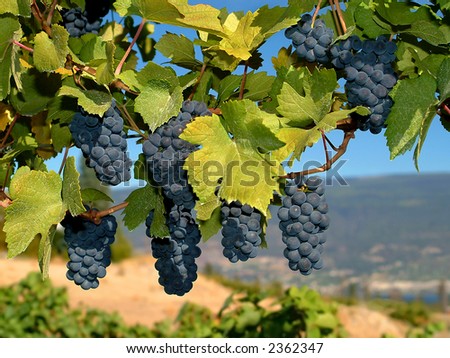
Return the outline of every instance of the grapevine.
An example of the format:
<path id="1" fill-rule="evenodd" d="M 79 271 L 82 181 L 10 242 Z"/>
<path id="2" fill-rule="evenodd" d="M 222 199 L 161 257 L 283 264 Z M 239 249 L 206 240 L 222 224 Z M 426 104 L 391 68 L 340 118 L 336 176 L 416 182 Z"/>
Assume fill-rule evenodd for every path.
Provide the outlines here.
<path id="1" fill-rule="evenodd" d="M 17 5 L 10 2 L 0 9 L 1 40 L 0 45 L 0 173 L 2 217 L 9 258 L 19 255 L 35 240 L 40 240 L 38 258 L 44 279 L 48 275 L 54 235 L 62 224 L 69 257 L 67 278 L 84 289 L 96 289 L 111 262 L 111 251 L 117 226 L 123 224 L 131 230 L 145 224 L 160 283 L 167 294 L 184 295 L 195 287 L 202 241 L 219 240 L 223 255 L 231 262 L 243 265 L 275 242 L 282 242 L 289 268 L 306 276 L 324 266 L 325 231 L 334 236 L 325 199 L 325 180 L 322 174 L 333 167 L 351 149 L 354 142 L 364 140 L 363 131 L 385 136 L 391 160 L 411 150 L 416 168 L 431 124 L 438 117 L 440 130 L 450 131 L 450 49 L 449 7 L 441 0 L 425 6 L 402 1 L 346 2 L 345 7 L 338 1 L 289 1 L 286 6 L 263 6 L 254 12 L 219 10 L 210 5 L 161 0 L 149 6 L 139 1 L 32 1 Z M 102 210 L 89 209 L 94 201 L 113 201 L 103 190 L 107 185 L 132 189 L 125 200 Z M 324 150 L 324 163 L 295 172 L 305 151 L 316 145 Z M 75 156 L 83 156 L 85 166 L 95 173 L 100 187 L 81 188 Z M 266 234 L 271 209 L 275 204 L 279 226 L 276 237 Z M 276 56 L 268 56 L 263 45 L 271 43 L 275 34 L 281 34 Z M 335 132 L 342 133 L 342 141 L 334 144 Z M 61 158 L 55 171 L 48 164 Z M 112 215 L 123 210 L 123 221 Z M 172 26 L 162 36 L 161 26 Z"/>

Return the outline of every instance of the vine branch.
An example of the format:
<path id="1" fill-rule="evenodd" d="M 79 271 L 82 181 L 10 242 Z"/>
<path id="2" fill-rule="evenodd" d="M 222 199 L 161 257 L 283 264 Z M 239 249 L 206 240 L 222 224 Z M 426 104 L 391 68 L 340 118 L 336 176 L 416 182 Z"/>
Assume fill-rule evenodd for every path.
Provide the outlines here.
<path id="1" fill-rule="evenodd" d="M 193 87 L 192 91 L 188 98 L 188 100 L 192 100 L 199 85 L 204 74 L 206 70 L 207 66 L 206 61 L 204 64 L 203 62 L 202 68 L 201 68 L 199 76 Z"/>
<path id="2" fill-rule="evenodd" d="M 342 28 L 344 35 L 347 31 L 347 29 L 343 14 L 339 3 L 339 0 L 334 0 L 334 1 L 336 7 L 337 15 L 339 19 L 339 22 Z"/>
<path id="3" fill-rule="evenodd" d="M 0 143 L 0 148 L 4 148 L 6 144 L 6 142 L 10 135 L 14 126 L 16 123 L 19 117 L 19 115 L 20 114 L 16 113 L 11 123 L 8 128 L 7 132 L 6 133 L 2 140 L 1 145 Z"/>
<path id="4" fill-rule="evenodd" d="M 135 35 L 132 40 L 124 55 L 120 61 L 115 71 L 115 76 L 119 75 L 125 62 L 129 55 L 134 45 L 139 37 L 146 22 L 146 18 L 142 18 L 141 22 L 137 30 Z"/>
<path id="5" fill-rule="evenodd" d="M 244 96 L 245 87 L 247 78 L 248 66 L 248 61 L 246 61 L 245 64 L 244 71 L 241 82 L 239 94 L 239 100 L 242 100 Z"/>
<path id="6" fill-rule="evenodd" d="M 58 173 L 60 176 L 62 172 L 64 167 L 67 160 L 68 155 L 70 147 L 68 145 L 65 149 L 63 157 L 61 163 Z"/>
<path id="7" fill-rule="evenodd" d="M 48 15 L 47 18 L 47 25 L 50 26 L 51 24 L 54 13 L 55 10 L 58 3 L 58 0 L 53 0 L 53 1 L 49 9 Z"/>
<path id="8" fill-rule="evenodd" d="M 117 205 L 113 206 L 108 209 L 107 209 L 100 211 L 92 210 L 86 211 L 86 212 L 79 215 L 80 216 L 97 224 L 101 223 L 101 218 L 114 213 L 127 207 L 129 203 L 128 202 L 124 202 Z"/>
<path id="9" fill-rule="evenodd" d="M 321 4 L 323 0 L 319 0 L 315 10 L 313 14 L 312 19 L 311 27 L 313 28 L 314 26 L 315 21 L 319 11 L 321 7 Z"/>
<path id="10" fill-rule="evenodd" d="M 333 16 L 334 22 L 335 22 L 338 33 L 339 36 L 343 35 L 342 29 L 340 25 L 339 19 L 337 15 L 337 11 L 334 4 L 333 0 L 329 0 L 330 8 L 331 6 L 332 11 L 331 11 Z"/>
<path id="11" fill-rule="evenodd" d="M 316 168 L 306 170 L 299 172 L 292 172 L 280 177 L 281 178 L 293 179 L 298 176 L 303 176 L 323 172 L 329 170 L 332 166 L 346 151 L 349 143 L 351 139 L 355 137 L 354 133 L 356 129 L 352 129 L 344 133 L 344 137 L 342 143 L 337 149 L 336 154 L 325 163 L 321 166 Z"/>

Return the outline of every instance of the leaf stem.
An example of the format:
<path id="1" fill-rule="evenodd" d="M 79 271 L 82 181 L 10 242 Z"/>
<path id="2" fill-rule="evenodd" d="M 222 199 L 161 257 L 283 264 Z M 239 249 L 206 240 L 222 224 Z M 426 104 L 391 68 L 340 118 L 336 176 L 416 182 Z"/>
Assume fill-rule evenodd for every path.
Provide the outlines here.
<path id="1" fill-rule="evenodd" d="M 319 0 L 315 10 L 313 14 L 311 26 L 313 29 L 315 21 L 319 11 L 321 7 L 321 4 L 323 0 Z"/>
<path id="2" fill-rule="evenodd" d="M 205 62 L 204 62 L 200 71 L 200 73 L 195 84 L 194 85 L 191 93 L 188 98 L 188 100 L 192 100 L 198 87 L 205 72 L 207 67 L 207 63 Z"/>
<path id="3" fill-rule="evenodd" d="M 58 173 L 60 176 L 62 172 L 64 167 L 67 160 L 68 155 L 70 147 L 68 145 L 65 149 L 63 157 L 61 163 Z"/>
<path id="4" fill-rule="evenodd" d="M 340 6 L 339 1 L 340 0 L 334 0 L 334 2 L 336 6 L 337 13 L 339 20 L 341 26 L 344 34 L 347 32 L 347 29 L 343 14 L 343 13 Z"/>
<path id="5" fill-rule="evenodd" d="M 136 42 L 140 35 L 144 26 L 146 23 L 146 19 L 142 17 L 142 20 L 137 30 L 135 35 L 132 40 L 124 55 L 120 61 L 115 71 L 115 76 L 118 76 L 120 73 L 124 64 L 132 49 L 132 48 Z"/>
<path id="6" fill-rule="evenodd" d="M 331 11 L 333 16 L 334 22 L 335 22 L 338 33 L 339 36 L 343 35 L 343 33 L 340 25 L 339 19 L 337 15 L 337 11 L 334 5 L 334 4 L 333 0 L 329 0 L 330 8 L 331 6 L 332 11 Z"/>
<path id="7" fill-rule="evenodd" d="M 327 146 L 327 142 L 325 133 L 323 129 L 321 129 L 320 132 L 321 132 L 322 140 L 323 145 L 325 153 L 325 161 L 328 162 L 329 162 L 330 158 L 329 157 L 329 152 Z"/>
<path id="8" fill-rule="evenodd" d="M 351 139 L 355 137 L 354 133 L 355 129 L 344 132 L 344 137 L 342 142 L 340 146 L 338 147 L 335 155 L 325 163 L 321 166 L 316 168 L 306 170 L 299 172 L 292 172 L 280 177 L 281 178 L 285 178 L 292 179 L 298 176 L 302 176 L 322 172 L 329 170 L 332 166 L 346 151 L 349 143 Z"/>
<path id="9" fill-rule="evenodd" d="M 52 22 L 52 17 L 53 19 L 54 12 L 58 3 L 58 0 L 53 0 L 53 1 L 50 7 L 47 18 L 47 25 L 50 26 Z"/>
<path id="10" fill-rule="evenodd" d="M 17 113 L 16 113 L 10 125 L 9 126 L 7 131 L 0 145 L 0 148 L 4 148 L 6 144 L 6 142 L 10 134 L 20 115 Z"/>
<path id="11" fill-rule="evenodd" d="M 244 96 L 245 87 L 247 78 L 248 64 L 248 63 L 246 60 L 244 70 L 241 82 L 239 94 L 239 100 L 242 100 Z"/>
<path id="12" fill-rule="evenodd" d="M 12 43 L 17 46 L 31 53 L 33 53 L 34 50 L 31 48 L 25 45 L 24 45 L 16 40 L 13 40 Z"/>
<path id="13" fill-rule="evenodd" d="M 118 105 L 119 109 L 121 110 L 128 122 L 131 128 L 140 135 L 140 137 L 144 138 L 148 138 L 147 137 L 140 129 L 134 121 L 127 110 L 125 105 Z"/>

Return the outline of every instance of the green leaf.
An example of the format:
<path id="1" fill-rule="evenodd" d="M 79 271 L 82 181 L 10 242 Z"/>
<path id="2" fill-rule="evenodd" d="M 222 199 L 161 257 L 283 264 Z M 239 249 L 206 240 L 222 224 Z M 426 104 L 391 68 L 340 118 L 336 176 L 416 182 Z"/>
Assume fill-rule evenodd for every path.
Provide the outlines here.
<path id="1" fill-rule="evenodd" d="M 269 76 L 266 72 L 252 72 L 248 74 L 245 85 L 244 98 L 249 99 L 255 101 L 261 100 L 267 97 L 275 78 L 273 76 Z"/>
<path id="2" fill-rule="evenodd" d="M 198 219 L 198 224 L 201 232 L 202 240 L 205 242 L 213 236 L 218 233 L 218 231 L 222 228 L 221 219 L 221 215 L 220 204 L 210 215 L 210 219 L 205 221 L 199 220 Z"/>
<path id="3" fill-rule="evenodd" d="M 69 124 L 72 120 L 74 115 L 77 111 L 77 100 L 71 97 L 57 96 L 49 102 L 47 108 L 48 110 L 47 119 L 53 121 L 59 120 L 60 123 L 64 123 Z"/>
<path id="4" fill-rule="evenodd" d="M 124 216 L 123 220 L 126 227 L 131 231 L 136 228 L 145 221 L 150 212 L 154 210 L 154 218 L 154 222 L 162 222 L 164 227 L 165 228 L 155 226 L 152 222 L 152 230 L 159 233 L 164 232 L 164 235 L 155 235 L 161 237 L 168 235 L 167 227 L 165 224 L 165 219 L 155 217 L 158 214 L 164 213 L 164 203 L 163 198 L 158 189 L 148 184 L 145 187 L 134 190 L 125 200 L 129 205 L 124 209 L 122 213 Z"/>
<path id="5" fill-rule="evenodd" d="M 38 259 L 39 265 L 43 281 L 49 277 L 50 257 L 51 259 L 52 244 L 54 236 L 56 232 L 57 225 L 52 225 L 47 235 L 43 237 L 41 237 L 39 245 L 38 254 Z"/>
<path id="6" fill-rule="evenodd" d="M 450 10 L 450 2 L 447 0 L 437 0 L 435 1 L 439 4 L 440 8 L 444 10 L 444 9 L 449 10 Z"/>
<path id="7" fill-rule="evenodd" d="M 115 77 L 114 70 L 114 55 L 116 47 L 113 42 L 105 42 L 106 59 L 101 61 L 97 66 L 96 73 L 96 79 L 99 84 L 108 84 L 113 81 Z"/>
<path id="8" fill-rule="evenodd" d="M 280 114 L 289 119 L 292 126 L 303 127 L 307 126 L 314 122 L 316 124 L 321 121 L 324 116 L 329 112 L 333 101 L 332 96 L 337 84 L 336 71 L 324 69 L 320 71 L 316 70 L 312 73 L 300 79 L 303 89 L 301 94 L 287 82 L 282 85 L 280 94 L 277 97 L 279 105 L 277 109 Z"/>
<path id="9" fill-rule="evenodd" d="M 61 152 L 63 148 L 68 147 L 70 147 L 73 138 L 69 128 L 68 125 L 63 124 L 59 123 L 54 123 L 51 127 L 51 133 L 52 145 L 55 151 L 57 152 Z"/>
<path id="10" fill-rule="evenodd" d="M 436 111 L 435 113 L 434 107 L 430 107 L 431 110 L 427 113 L 425 117 L 424 117 L 420 127 L 419 135 L 417 144 L 414 151 L 414 160 L 415 166 L 417 171 L 419 171 L 419 163 L 418 163 L 421 151 L 433 119 L 434 119 L 435 115 Z"/>
<path id="11" fill-rule="evenodd" d="M 35 42 L 33 54 L 33 58 L 35 66 L 40 72 L 50 72 L 65 66 L 66 56 L 69 52 L 68 44 L 69 34 L 65 28 L 56 24 L 52 24 L 52 36 L 51 40 L 45 31 L 42 31 L 36 35 L 34 40 Z"/>
<path id="12" fill-rule="evenodd" d="M 142 89 L 146 86 L 152 83 L 161 83 L 165 82 L 169 84 L 168 90 L 171 92 L 180 85 L 177 75 L 173 69 L 161 66 L 153 62 L 149 62 L 143 69 L 136 74 L 136 78 L 140 85 L 140 89 Z"/>
<path id="13" fill-rule="evenodd" d="M 218 187 L 218 195 L 228 201 L 238 200 L 256 208 L 266 215 L 274 191 L 278 191 L 278 183 L 274 178 L 280 174 L 281 167 L 279 163 L 271 158 L 269 154 L 262 154 L 266 150 L 271 150 L 279 148 L 284 145 L 263 123 L 264 118 L 271 115 L 259 110 L 255 104 L 247 99 L 240 101 L 229 101 L 222 106 L 223 120 L 215 115 L 211 117 L 197 117 L 183 132 L 181 137 L 189 142 L 202 146 L 199 150 L 192 153 L 185 162 L 191 184 L 199 199 L 196 206 L 210 202 Z"/>
<path id="14" fill-rule="evenodd" d="M 183 99 L 182 91 L 181 87 L 176 87 L 173 92 L 170 92 L 170 87 L 167 82 L 155 81 L 151 81 L 142 89 L 140 94 L 135 100 L 135 111 L 141 114 L 145 123 L 147 123 L 151 131 L 153 131 L 162 124 L 167 122 L 172 117 L 178 115 Z"/>
<path id="15" fill-rule="evenodd" d="M 90 203 L 98 201 L 107 201 L 113 203 L 114 203 L 114 200 L 109 196 L 103 192 L 99 190 L 92 188 L 86 188 L 81 190 L 81 193 L 82 201 L 86 203 Z"/>
<path id="16" fill-rule="evenodd" d="M 420 130 L 423 121 L 430 109 L 436 105 L 437 101 L 435 97 L 435 93 L 437 85 L 435 80 L 428 73 L 416 78 L 400 80 L 394 89 L 391 94 L 394 102 L 391 112 L 387 120 L 387 128 L 385 134 L 392 159 L 412 148 Z"/>
<path id="17" fill-rule="evenodd" d="M 80 106 L 89 113 L 94 114 L 101 116 L 111 107 L 112 101 L 112 96 L 106 88 L 100 87 L 97 89 L 82 90 L 82 89 L 76 86 L 69 85 L 65 82 L 60 89 L 58 95 L 61 96 L 63 95 L 76 98 Z"/>
<path id="18" fill-rule="evenodd" d="M 120 16 L 123 17 L 132 15 L 136 15 L 146 19 L 149 21 L 168 23 L 176 22 L 175 20 L 182 17 L 176 6 L 172 5 L 171 1 L 167 0 L 154 0 L 150 1 L 144 0 L 117 0 L 114 4 L 114 6 Z"/>
<path id="19" fill-rule="evenodd" d="M 22 32 L 20 24 L 17 19 L 8 17 L 0 17 L 0 29 L 1 27 L 0 36 L 0 99 L 4 99 L 10 92 L 10 78 L 16 71 L 20 73 L 20 65 L 17 64 L 19 47 L 13 45 L 12 41 L 14 40 L 19 41 L 22 36 Z M 20 83 L 20 78 L 17 74 L 16 76 L 18 80 L 16 84 L 18 88 L 21 88 Z"/>
<path id="20" fill-rule="evenodd" d="M 17 16 L 30 17 L 31 15 L 31 6 L 32 0 L 2 0 L 2 3 L 0 9 L 0 14 L 2 14 L 9 13 Z"/>
<path id="21" fill-rule="evenodd" d="M 86 211 L 82 201 L 81 190 L 79 180 L 79 174 L 76 168 L 75 161 L 75 157 L 71 157 L 73 156 L 67 158 L 64 168 L 63 176 L 62 191 L 62 195 L 63 201 L 73 217 L 74 217 Z"/>
<path id="22" fill-rule="evenodd" d="M 195 58 L 194 44 L 191 40 L 186 37 L 182 35 L 178 35 L 171 33 L 167 33 L 161 37 L 159 41 L 155 45 L 156 50 L 160 51 L 164 56 L 170 58 L 172 63 L 188 69 L 194 69 L 202 66 L 202 63 Z"/>
<path id="23" fill-rule="evenodd" d="M 359 6 L 355 9 L 354 14 L 355 22 L 358 28 L 360 28 L 362 32 L 370 38 L 375 38 L 382 35 L 387 33 L 386 29 L 380 26 L 374 19 L 374 13 L 369 9 L 362 6 Z"/>
<path id="24" fill-rule="evenodd" d="M 20 167 L 12 179 L 10 189 L 10 195 L 13 200 L 12 204 L 6 208 L 6 213 L 4 229 L 8 246 L 8 258 L 14 257 L 21 253 L 26 249 L 36 236 L 47 237 L 52 226 L 58 224 L 64 217 L 66 208 L 62 201 L 61 197 L 62 181 L 58 174 L 54 172 L 30 171 L 29 167 Z"/>
<path id="25" fill-rule="evenodd" d="M 441 65 L 438 72 L 437 79 L 437 85 L 440 96 L 441 101 L 442 101 L 450 97 L 450 58 L 446 58 L 441 64 Z"/>
<path id="26" fill-rule="evenodd" d="M 38 72 L 34 69 L 29 69 L 28 71 L 21 74 L 22 88 L 22 91 L 15 87 L 11 91 L 10 102 L 18 112 L 23 115 L 32 116 L 44 110 L 48 107 L 48 103 L 53 100 L 61 84 L 61 76 L 54 73 L 42 73 Z"/>
<path id="27" fill-rule="evenodd" d="M 442 44 L 446 44 L 446 40 L 444 35 L 441 31 L 439 25 L 436 23 L 423 20 L 424 21 L 415 21 L 408 30 L 400 31 L 398 32 L 403 32 L 419 38 L 433 45 L 437 46 Z"/>

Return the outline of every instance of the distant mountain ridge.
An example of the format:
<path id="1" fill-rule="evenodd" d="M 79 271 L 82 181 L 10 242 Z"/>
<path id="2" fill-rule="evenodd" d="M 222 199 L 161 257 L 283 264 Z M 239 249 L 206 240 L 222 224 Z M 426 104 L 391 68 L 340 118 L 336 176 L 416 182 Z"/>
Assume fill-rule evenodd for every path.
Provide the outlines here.
<path id="1" fill-rule="evenodd" d="M 348 186 L 333 185 L 326 188 L 326 196 L 329 204 L 331 224 L 327 234 L 327 241 L 323 255 L 325 266 L 322 270 L 313 272 L 311 276 L 305 278 L 287 268 L 287 261 L 283 256 L 284 245 L 281 240 L 281 234 L 278 228 L 277 207 L 272 207 L 272 218 L 267 229 L 266 238 L 269 249 L 261 249 L 257 257 L 244 263 L 232 264 L 222 256 L 219 234 L 202 244 L 202 255 L 199 260 L 201 268 L 208 263 L 213 263 L 217 270 L 228 276 L 251 280 L 255 279 L 280 280 L 288 284 L 299 282 L 308 282 L 324 285 L 335 283 L 337 278 L 344 279 L 355 277 L 383 276 L 387 279 L 421 281 L 448 277 L 450 272 L 450 173 L 435 174 L 399 175 L 348 179 Z M 131 233 L 127 233 L 137 249 L 150 252 L 149 240 L 145 238 L 144 225 Z M 116 200 L 124 200 L 131 190 L 122 190 L 112 192 Z"/>

